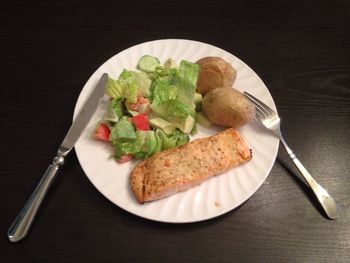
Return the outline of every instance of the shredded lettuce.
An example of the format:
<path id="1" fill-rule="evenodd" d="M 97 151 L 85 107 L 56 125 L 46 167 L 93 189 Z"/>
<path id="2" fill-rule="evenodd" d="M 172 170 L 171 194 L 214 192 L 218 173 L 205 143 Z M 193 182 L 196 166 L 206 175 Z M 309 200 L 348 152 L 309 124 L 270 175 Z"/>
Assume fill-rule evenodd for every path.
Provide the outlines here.
<path id="1" fill-rule="evenodd" d="M 105 92 L 109 97 L 118 99 L 123 97 L 123 86 L 121 82 L 117 80 L 115 80 L 110 77 L 108 77 L 108 79 Z"/>
<path id="2" fill-rule="evenodd" d="M 196 106 L 195 101 L 195 90 L 199 69 L 199 65 L 183 60 L 182 60 L 179 68 L 168 68 L 158 67 L 153 74 L 153 82 L 151 86 L 151 94 L 150 98 L 152 102 L 151 108 L 156 114 L 175 125 L 177 127 L 183 132 L 188 133 L 193 129 L 195 114 L 195 110 Z"/>
<path id="3" fill-rule="evenodd" d="M 166 101 L 176 99 L 177 95 L 177 87 L 173 85 L 169 85 L 166 81 L 158 80 L 160 81 L 156 81 L 156 83 L 154 86 L 152 96 L 153 102 L 151 103 L 155 104 L 159 104 Z"/>
<path id="4" fill-rule="evenodd" d="M 112 127 L 109 138 L 110 141 L 131 141 L 137 138 L 133 124 L 129 121 L 124 119 L 122 119 L 119 121 Z"/>
<path id="5" fill-rule="evenodd" d="M 158 67 L 154 73 L 153 72 L 152 78 L 154 79 L 151 88 L 151 101 L 157 104 L 164 101 L 169 100 L 176 99 L 181 102 L 185 104 L 192 109 L 195 109 L 195 92 L 198 75 L 199 71 L 199 67 L 197 64 L 182 60 L 179 68 L 168 68 Z"/>
<path id="6" fill-rule="evenodd" d="M 138 151 L 134 153 L 134 156 L 138 159 L 144 159 L 152 155 L 156 152 L 157 148 L 157 141 L 156 139 L 153 131 L 138 131 L 137 134 L 137 138 L 135 142 L 133 143 L 137 146 Z"/>
<path id="7" fill-rule="evenodd" d="M 184 103 L 189 107 L 194 110 L 196 106 L 195 103 L 195 94 L 196 86 L 199 70 L 199 65 L 183 60 L 182 60 L 180 64 L 178 76 L 179 77 L 178 82 L 179 82 L 178 87 L 178 95 L 177 99 L 182 102 Z"/>
<path id="8" fill-rule="evenodd" d="M 118 79 L 123 80 L 127 82 L 129 86 L 136 86 L 136 96 L 137 94 L 137 90 L 142 96 L 147 97 L 149 96 L 149 92 L 150 86 L 152 82 L 148 75 L 144 72 L 129 71 L 129 70 L 124 69 L 120 75 Z"/>
<path id="9" fill-rule="evenodd" d="M 108 119 L 111 123 L 111 127 L 110 140 L 115 149 L 115 155 L 117 159 L 121 158 L 123 155 L 130 154 L 139 159 L 145 159 L 157 152 L 168 149 L 187 143 L 190 139 L 188 134 L 196 132 L 197 128 L 195 121 L 196 117 L 195 91 L 197 79 L 199 71 L 199 65 L 183 60 L 177 68 L 174 60 L 168 60 L 164 65 L 155 67 L 154 71 L 148 73 L 128 70 L 124 69 L 117 79 L 108 78 L 105 94 L 112 98 L 109 109 Z M 136 115 L 142 113 L 138 110 L 132 110 L 128 108 L 139 102 L 138 97 L 147 98 L 150 102 L 151 115 L 158 119 L 162 118 L 172 126 L 172 129 L 162 130 L 160 125 L 152 125 L 153 129 L 148 131 L 135 130 L 134 125 L 123 115 L 128 114 Z"/>
<path id="10" fill-rule="evenodd" d="M 110 104 L 110 110 L 109 108 L 110 116 L 113 118 L 118 118 L 118 120 L 122 118 L 123 117 L 123 113 L 122 100 L 121 98 L 115 98 L 117 99 L 113 99 Z"/>
<path id="11" fill-rule="evenodd" d="M 176 147 L 184 144 L 189 141 L 189 136 L 183 133 L 179 130 L 175 130 L 171 135 L 166 135 L 166 133 L 160 129 L 156 129 L 155 131 L 137 131 L 135 140 L 129 141 L 124 141 L 116 140 L 111 142 L 115 148 L 115 154 L 117 159 L 126 154 L 131 154 L 138 159 L 144 159 L 151 156 L 157 152 Z"/>
<path id="12" fill-rule="evenodd" d="M 189 136 L 185 134 L 178 130 L 175 130 L 174 133 L 168 136 L 162 130 L 158 129 L 156 131 L 156 136 L 160 139 L 161 143 L 161 150 L 164 150 L 173 148 L 184 144 L 188 142 L 189 140 Z"/>
<path id="13" fill-rule="evenodd" d="M 190 115 L 190 116 L 194 116 L 195 112 L 191 109 L 185 104 L 176 99 L 172 99 L 158 104 L 151 104 L 151 109 L 158 115 L 171 122 L 172 122 L 171 119 L 176 119 L 180 118 L 181 119 L 185 118 Z"/>
<path id="14" fill-rule="evenodd" d="M 115 153 L 118 160 L 122 155 L 131 154 L 138 159 L 144 159 L 152 155 L 156 152 L 160 150 L 160 147 L 156 138 L 154 131 L 136 131 L 136 138 L 132 141 L 129 142 L 117 141 L 112 142 L 115 148 Z"/>
<path id="15" fill-rule="evenodd" d="M 112 145 L 114 146 L 115 152 L 115 157 L 116 159 L 120 159 L 123 155 L 132 154 L 133 156 L 136 151 L 135 146 L 133 143 L 128 142 L 116 141 L 112 141 Z"/>
<path id="16" fill-rule="evenodd" d="M 149 95 L 150 86 L 152 81 L 147 74 L 143 72 L 139 72 L 131 71 L 124 69 L 119 76 L 117 80 L 115 80 L 109 77 L 107 84 L 106 91 L 105 93 L 112 98 L 121 98 L 125 99 L 129 103 L 136 103 L 138 93 L 147 98 Z"/>
<path id="17" fill-rule="evenodd" d="M 141 72 L 136 72 L 135 75 L 135 81 L 137 85 L 138 89 L 138 90 L 143 97 L 149 97 L 150 93 L 150 87 L 152 82 L 150 78 L 147 73 Z"/>
<path id="18" fill-rule="evenodd" d="M 159 116 L 163 118 L 171 123 L 181 130 L 182 132 L 186 133 L 190 133 L 193 127 L 195 118 L 195 111 L 187 106 L 187 105 L 175 99 L 163 102 L 159 104 L 152 104 L 151 109 Z"/>

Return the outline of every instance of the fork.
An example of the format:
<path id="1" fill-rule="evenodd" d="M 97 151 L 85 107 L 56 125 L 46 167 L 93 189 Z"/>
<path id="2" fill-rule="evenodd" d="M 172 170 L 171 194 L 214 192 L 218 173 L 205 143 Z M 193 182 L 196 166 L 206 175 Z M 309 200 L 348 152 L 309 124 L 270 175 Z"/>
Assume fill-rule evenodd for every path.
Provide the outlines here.
<path id="1" fill-rule="evenodd" d="M 303 176 L 314 193 L 325 212 L 330 219 L 337 219 L 339 210 L 336 202 L 321 185 L 319 185 L 316 181 L 306 169 L 286 143 L 283 137 L 281 132 L 280 127 L 281 120 L 276 112 L 261 101 L 247 92 L 244 92 L 244 94 L 254 105 L 256 109 L 256 116 L 267 129 L 271 131 L 279 138 L 290 157 L 300 172 Z"/>

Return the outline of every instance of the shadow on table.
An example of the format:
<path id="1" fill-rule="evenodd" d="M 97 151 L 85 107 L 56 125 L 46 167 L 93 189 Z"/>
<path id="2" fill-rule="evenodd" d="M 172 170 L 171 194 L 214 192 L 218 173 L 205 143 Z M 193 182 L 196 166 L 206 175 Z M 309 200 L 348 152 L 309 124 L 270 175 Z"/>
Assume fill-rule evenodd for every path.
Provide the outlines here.
<path id="1" fill-rule="evenodd" d="M 325 212 L 317 199 L 317 198 L 312 190 L 308 185 L 304 178 L 303 178 L 296 172 L 294 170 L 288 163 L 279 156 L 277 156 L 277 161 L 276 163 L 280 164 L 286 171 L 294 181 L 296 184 L 302 191 L 314 207 L 324 218 L 328 219 L 328 218 Z"/>

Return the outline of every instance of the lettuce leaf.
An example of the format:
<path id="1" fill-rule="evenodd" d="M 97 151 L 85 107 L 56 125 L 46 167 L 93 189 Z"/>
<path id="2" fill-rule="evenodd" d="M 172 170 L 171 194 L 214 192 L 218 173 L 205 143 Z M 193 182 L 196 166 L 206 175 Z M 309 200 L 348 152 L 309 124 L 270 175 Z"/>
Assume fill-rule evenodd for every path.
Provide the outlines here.
<path id="1" fill-rule="evenodd" d="M 109 114 L 111 118 L 114 118 L 119 120 L 121 119 L 123 115 L 123 111 L 122 100 L 121 98 L 114 98 L 110 103 Z"/>
<path id="2" fill-rule="evenodd" d="M 106 93 L 109 97 L 119 99 L 119 98 L 123 98 L 123 85 L 120 81 L 112 79 L 113 78 L 109 77 L 108 78 L 106 86 L 105 95 Z"/>
<path id="3" fill-rule="evenodd" d="M 181 102 L 176 99 L 172 99 L 158 104 L 151 104 L 151 109 L 159 116 L 170 122 L 178 128 L 185 133 L 189 133 L 192 129 L 195 121 L 195 111 L 189 107 L 185 104 Z"/>
<path id="4" fill-rule="evenodd" d="M 130 121 L 123 119 L 122 119 L 116 123 L 112 128 L 109 137 L 110 141 L 133 141 L 137 136 L 133 125 Z"/>
<path id="5" fill-rule="evenodd" d="M 161 80 L 157 80 L 159 81 L 156 81 L 153 89 L 152 98 L 152 102 L 153 104 L 157 104 L 170 100 L 176 99 L 177 95 L 177 87 L 173 85 L 169 85 L 167 81 Z"/>
<path id="6" fill-rule="evenodd" d="M 122 156 L 127 154 L 131 154 L 138 159 L 144 159 L 154 154 L 155 152 L 160 151 L 160 146 L 155 135 L 154 131 L 137 131 L 135 140 L 129 142 L 121 141 L 117 140 L 112 142 L 112 143 L 115 148 L 115 153 L 117 160 Z"/>
<path id="7" fill-rule="evenodd" d="M 195 94 L 196 86 L 199 70 L 199 65 L 183 60 L 180 63 L 180 65 L 178 75 L 178 94 L 177 99 L 188 106 L 189 107 L 194 110 L 196 106 L 195 105 Z"/>
<path id="8" fill-rule="evenodd" d="M 147 158 L 160 151 L 176 147 L 189 142 L 189 136 L 183 133 L 178 129 L 174 131 L 171 135 L 166 135 L 166 133 L 160 129 L 156 129 L 155 131 L 136 131 L 136 139 L 132 141 L 123 141 L 117 140 L 111 141 L 115 149 L 115 155 L 118 160 L 122 155 L 131 154 L 138 159 L 143 159 Z"/>
<path id="9" fill-rule="evenodd" d="M 147 98 L 149 95 L 150 86 L 152 81 L 147 74 L 143 72 L 139 72 L 131 71 L 124 69 L 119 76 L 117 80 L 115 80 L 109 77 L 108 80 L 105 93 L 112 98 L 119 98 L 126 99 L 128 103 L 136 103 L 138 93 Z"/>
<path id="10" fill-rule="evenodd" d="M 135 142 L 134 143 L 138 151 L 134 153 L 134 156 L 138 159 L 144 159 L 152 155 L 156 152 L 157 148 L 157 141 L 155 135 L 153 131 L 138 131 L 137 134 L 137 138 Z"/>
<path id="11" fill-rule="evenodd" d="M 159 129 L 157 129 L 156 132 L 156 136 L 160 139 L 161 143 L 161 149 L 162 151 L 168 149 L 176 147 L 184 144 L 188 142 L 189 142 L 189 136 L 185 134 L 178 130 L 175 130 L 171 135 L 167 136 L 165 132 Z"/>
<path id="12" fill-rule="evenodd" d="M 118 79 L 126 81 L 129 85 L 134 85 L 136 86 L 136 90 L 144 97 L 148 97 L 149 95 L 149 90 L 152 82 L 148 75 L 144 72 L 140 72 L 132 71 L 124 69 L 121 74 L 120 74 Z"/>

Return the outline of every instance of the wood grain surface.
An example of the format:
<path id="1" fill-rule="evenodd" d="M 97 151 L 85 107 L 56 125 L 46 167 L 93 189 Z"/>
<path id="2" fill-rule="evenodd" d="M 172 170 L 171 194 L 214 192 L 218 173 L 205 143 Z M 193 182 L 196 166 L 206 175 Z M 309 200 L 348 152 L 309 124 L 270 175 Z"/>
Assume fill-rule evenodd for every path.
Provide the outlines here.
<path id="1" fill-rule="evenodd" d="M 146 1 L 141 2 L 131 1 L 83 0 L 63 1 L 14 1 L 1 1 L 0 8 L 1 140 L 0 219 L 0 262 L 268 262 L 350 262 L 350 153 L 350 1 Z M 71 123 L 74 106 L 81 89 L 94 70 L 110 57 L 128 47 L 146 41 L 166 38 L 182 38 L 202 41 L 222 48 L 242 59 L 261 77 L 271 92 L 283 121 L 282 129 L 288 143 L 318 182 L 339 202 L 341 209 L 340 217 L 333 221 L 327 220 L 310 191 L 282 148 L 267 180 L 251 198 L 237 209 L 212 220 L 190 224 L 163 224 L 139 218 L 124 211 L 111 203 L 98 192 L 85 176 L 73 150 L 49 193 L 28 237 L 20 243 L 13 244 L 7 240 L 6 231 L 44 172 Z"/>

